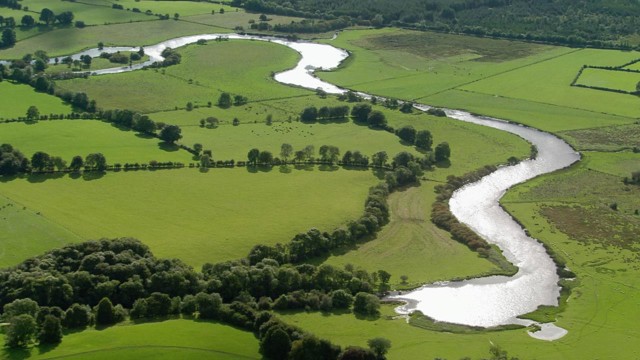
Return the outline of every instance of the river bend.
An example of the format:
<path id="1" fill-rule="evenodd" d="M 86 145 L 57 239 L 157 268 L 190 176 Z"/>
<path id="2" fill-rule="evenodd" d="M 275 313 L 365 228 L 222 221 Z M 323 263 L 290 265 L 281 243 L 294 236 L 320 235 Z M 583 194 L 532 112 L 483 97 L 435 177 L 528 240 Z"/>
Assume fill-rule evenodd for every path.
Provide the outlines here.
<path id="1" fill-rule="evenodd" d="M 551 134 L 497 119 L 478 116 L 460 110 L 446 110 L 447 117 L 494 128 L 516 134 L 538 148 L 537 159 L 524 161 L 516 165 L 502 167 L 493 173 L 456 191 L 450 201 L 451 212 L 462 222 L 466 224 L 489 242 L 500 247 L 507 259 L 520 269 L 513 277 L 493 276 L 462 281 L 429 284 L 395 298 L 406 300 L 406 305 L 397 309 L 401 312 L 420 311 L 436 320 L 485 327 L 515 323 L 528 324 L 516 317 L 534 310 L 540 305 L 556 305 L 559 294 L 558 279 L 553 261 L 539 242 L 526 235 L 525 231 L 500 207 L 499 200 L 509 188 L 532 178 L 564 168 L 579 160 L 580 156 L 565 142 Z M 139 65 L 93 71 L 94 75 L 117 73 L 136 70 L 162 59 L 161 53 L 166 47 L 175 48 L 194 43 L 201 39 L 212 40 L 219 38 L 274 42 L 291 48 L 301 55 L 299 63 L 292 69 L 276 74 L 274 79 L 282 83 L 313 89 L 322 89 L 328 93 L 337 94 L 347 91 L 313 76 L 316 69 L 330 70 L 335 68 L 349 56 L 347 52 L 329 45 L 304 42 L 292 42 L 277 38 L 261 37 L 233 34 L 204 34 L 173 39 L 151 46 L 144 46 L 144 52 L 151 57 L 149 61 Z M 99 50 L 93 49 L 71 56 L 76 59 L 82 55 L 99 56 L 101 52 L 135 51 L 139 48 L 119 47 L 110 47 Z M 430 106 L 418 104 L 417 109 L 426 110 Z"/>

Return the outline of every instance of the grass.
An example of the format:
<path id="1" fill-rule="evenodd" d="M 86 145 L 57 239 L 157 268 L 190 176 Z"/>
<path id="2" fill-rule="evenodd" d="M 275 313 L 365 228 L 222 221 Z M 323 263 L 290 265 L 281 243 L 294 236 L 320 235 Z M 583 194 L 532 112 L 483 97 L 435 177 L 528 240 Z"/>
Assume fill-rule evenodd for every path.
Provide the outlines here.
<path id="1" fill-rule="evenodd" d="M 309 91 L 280 85 L 271 78 L 271 73 L 292 67 L 297 61 L 297 53 L 283 46 L 259 41 L 226 41 L 222 42 L 209 42 L 206 46 L 194 45 L 180 50 L 184 57 L 181 64 L 167 68 L 91 77 L 87 79 L 76 79 L 57 82 L 60 87 L 68 90 L 85 92 L 103 108 L 125 108 L 145 112 L 153 112 L 161 110 L 172 110 L 185 107 L 188 101 L 201 107 L 209 102 L 216 104 L 220 93 L 224 91 L 245 96 L 251 101 L 311 94 Z"/>
<path id="2" fill-rule="evenodd" d="M 192 169 L 108 173 L 98 179 L 63 177 L 55 179 L 37 176 L 3 182 L 1 194 L 26 207 L 29 211 L 41 213 L 43 218 L 86 239 L 130 236 L 143 240 L 158 257 L 177 257 L 198 268 L 204 263 L 236 259 L 245 256 L 256 243 L 271 244 L 289 241 L 295 234 L 313 227 L 329 231 L 362 213 L 367 190 L 378 181 L 369 171 L 349 171 L 342 169 L 327 171 L 317 168 L 282 173 L 278 167 L 269 170 L 261 169 L 256 172 L 247 168 L 213 169 L 205 173 Z M 24 257 L 37 255 L 24 253 Z"/>
<path id="3" fill-rule="evenodd" d="M 145 14 L 112 9 L 110 4 L 104 3 L 98 4 L 94 4 L 91 0 L 79 2 L 59 1 L 54 2 L 46 0 L 25 0 L 20 3 L 24 6 L 28 6 L 30 11 L 36 11 L 39 13 L 43 8 L 48 8 L 57 14 L 67 11 L 73 12 L 75 21 L 83 21 L 88 25 L 99 25 L 111 23 L 122 23 L 134 21 L 145 21 L 158 19 L 157 17 L 145 15 Z M 33 17 L 37 20 L 39 15 Z"/>
<path id="4" fill-rule="evenodd" d="M 576 84 L 609 89 L 626 91 L 631 92 L 636 91 L 636 86 L 640 80 L 640 73 L 589 68 L 583 70 Z"/>
<path id="5" fill-rule="evenodd" d="M 211 26 L 216 26 L 233 30 L 238 26 L 242 26 L 246 30 L 253 32 L 258 30 L 250 29 L 250 21 L 252 20 L 259 24 L 259 14 L 253 13 L 247 13 L 242 10 L 238 11 L 227 11 L 223 14 L 219 14 L 219 12 L 216 8 L 216 15 L 207 14 L 182 17 L 183 20 Z M 301 21 L 303 18 L 275 15 L 270 15 L 267 17 L 271 19 L 268 23 L 272 26 L 276 24 L 288 24 L 294 21 Z"/>
<path id="6" fill-rule="evenodd" d="M 52 57 L 73 54 L 82 50 L 97 47 L 98 42 L 103 42 L 105 46 L 134 46 L 153 45 L 165 40 L 181 36 L 208 33 L 227 32 L 229 30 L 181 21 L 167 20 L 150 21 L 116 24 L 100 26 L 92 26 L 81 29 L 75 28 L 65 28 L 46 32 L 19 42 L 14 47 L 0 51 L 0 58 L 5 59 L 19 58 L 28 53 L 32 53 L 36 50 L 44 50 Z M 130 34 L 137 34 L 133 40 Z"/>
<path id="7" fill-rule="evenodd" d="M 112 68 L 124 67 L 128 67 L 130 64 L 113 63 L 106 59 L 98 57 L 99 58 L 93 58 L 90 67 L 85 66 L 87 65 L 82 64 L 80 68 L 77 68 L 72 65 L 58 64 L 49 65 L 46 70 L 47 73 L 56 73 L 74 71 L 79 71 L 90 72 L 96 70 Z M 131 64 L 133 65 L 137 64 L 142 63 L 149 60 L 149 56 L 145 55 L 140 60 L 132 61 Z M 128 56 L 134 52 L 121 52 Z"/>
<path id="8" fill-rule="evenodd" d="M 223 16 L 229 13 L 240 11 L 244 12 L 243 9 L 234 8 L 230 6 L 217 3 L 201 2 L 167 1 L 141 0 L 142 1 L 126 0 L 119 0 L 118 4 L 122 5 L 125 9 L 139 8 L 143 13 L 149 9 L 154 14 L 168 14 L 173 18 L 174 14 L 178 13 L 182 19 L 187 16 L 203 14 L 211 14 L 213 9 L 217 15 Z M 99 0 L 89 0 L 92 2 L 98 3 L 102 2 L 106 3 L 110 3 L 109 1 Z M 220 9 L 224 9 L 225 14 L 219 14 Z"/>
<path id="9" fill-rule="evenodd" d="M 634 96 L 626 96 L 619 94 L 569 86 L 577 72 L 583 64 L 589 64 L 603 66 L 615 66 L 637 58 L 639 53 L 608 50 L 582 49 L 549 60 L 541 62 L 513 71 L 508 72 L 461 87 L 465 90 L 481 93 L 556 105 L 630 117 L 634 117 L 638 114 L 633 110 L 637 100 Z"/>
<path id="10" fill-rule="evenodd" d="M 31 210 L 0 195 L 0 267 L 12 266 L 27 258 L 54 248 L 58 248 L 68 243 L 80 240 L 80 237 L 72 232 L 54 223 L 43 217 L 38 213 Z"/>
<path id="11" fill-rule="evenodd" d="M 176 148 L 166 148 L 159 139 L 147 137 L 128 130 L 121 130 L 110 124 L 96 120 L 56 120 L 54 121 L 40 121 L 36 123 L 14 123 L 0 124 L 0 130 L 3 134 L 2 141 L 11 144 L 29 157 L 37 151 L 43 151 L 55 156 L 59 156 L 69 162 L 74 156 L 79 155 L 83 157 L 90 153 L 100 152 L 104 154 L 109 164 L 132 162 L 147 162 L 151 160 L 189 162 L 193 155 Z"/>
<path id="12" fill-rule="evenodd" d="M 139 359 L 143 358 L 164 359 L 200 359 L 204 358 L 227 359 L 260 359 L 258 342 L 252 333 L 216 323 L 179 319 L 133 325 L 119 325 L 100 330 L 92 329 L 66 335 L 60 345 L 49 347 L 36 347 L 24 350 L 0 350 L 0 357 L 7 359 L 48 359 L 52 358 L 71 359 Z"/>
<path id="13" fill-rule="evenodd" d="M 594 128 L 561 132 L 561 136 L 579 150 L 610 151 L 617 151 L 633 149 L 635 147 L 640 147 L 640 123 L 633 123 L 635 124 Z"/>
<path id="14" fill-rule="evenodd" d="M 20 117 L 26 117 L 27 110 L 31 105 L 36 105 L 42 115 L 51 113 L 60 114 L 69 114 L 73 109 L 68 105 L 64 104 L 63 101 L 56 97 L 41 93 L 35 92 L 33 88 L 27 85 L 17 84 L 13 84 L 7 80 L 0 82 L 0 92 L 3 96 L 0 96 L 0 120 L 5 119 L 12 119 Z"/>
<path id="15" fill-rule="evenodd" d="M 393 29 L 348 31 L 344 32 L 330 44 L 349 50 L 352 54 L 352 58 L 346 62 L 340 71 L 319 74 L 321 78 L 340 85 L 371 93 L 405 99 L 417 99 L 443 91 L 571 51 L 570 49 L 470 37 Z M 513 48 L 518 51 L 506 51 Z"/>

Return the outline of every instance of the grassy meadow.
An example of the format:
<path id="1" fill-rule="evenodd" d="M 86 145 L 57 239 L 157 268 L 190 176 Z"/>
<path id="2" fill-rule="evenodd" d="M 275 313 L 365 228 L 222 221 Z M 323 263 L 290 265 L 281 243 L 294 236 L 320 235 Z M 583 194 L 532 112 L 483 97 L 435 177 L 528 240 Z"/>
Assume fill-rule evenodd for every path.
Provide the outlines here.
<path id="1" fill-rule="evenodd" d="M 639 81 L 640 83 L 640 73 L 636 73 L 623 71 L 616 71 L 600 69 L 586 68 L 581 74 L 576 84 L 604 88 L 609 89 L 626 91 L 631 92 L 636 91 L 636 86 Z"/>
<path id="2" fill-rule="evenodd" d="M 134 237 L 149 245 L 157 257 L 177 257 L 198 269 L 205 262 L 217 262 L 245 257 L 254 245 L 287 242 L 297 233 L 306 231 L 312 227 L 328 231 L 361 214 L 368 189 L 379 181 L 368 171 L 350 171 L 342 169 L 309 168 L 298 170 L 290 168 L 286 172 L 274 166 L 270 169 L 211 169 L 204 173 L 197 169 L 166 170 L 108 173 L 101 177 L 74 177 L 49 178 L 43 175 L 11 180 L 2 183 L 2 195 L 34 212 L 40 213 L 43 218 L 83 239 Z M 23 257 L 38 255 L 23 253 Z"/>
<path id="3" fill-rule="evenodd" d="M 185 107 L 188 101 L 199 107 L 207 105 L 209 101 L 216 104 L 222 92 L 246 96 L 250 102 L 276 98 L 282 98 L 310 94 L 310 91 L 281 85 L 271 78 L 271 73 L 291 68 L 297 63 L 298 56 L 296 52 L 281 45 L 258 41 L 212 41 L 204 45 L 193 45 L 179 50 L 183 57 L 181 64 L 163 69 L 151 69 L 126 73 L 98 76 L 87 79 L 76 79 L 59 82 L 59 86 L 67 90 L 85 92 L 103 108 L 125 108 L 145 112 L 155 112 L 161 110 L 173 110 Z"/>
<path id="4" fill-rule="evenodd" d="M 636 123 L 627 125 L 613 126 L 583 129 L 570 131 L 560 132 L 561 136 L 571 143 L 576 149 L 581 150 L 612 151 L 628 150 L 636 147 L 640 147 L 640 123 Z"/>
<path id="5" fill-rule="evenodd" d="M 27 85 L 19 84 L 13 84 L 8 81 L 1 81 L 0 86 L 0 120 L 7 119 L 12 119 L 20 117 L 25 117 L 29 106 L 36 105 L 41 115 L 53 113 L 54 114 L 69 114 L 73 109 L 68 105 L 64 104 L 61 99 L 45 94 L 36 92 L 33 88 Z"/>
<path id="6" fill-rule="evenodd" d="M 258 342 L 252 333 L 236 329 L 232 327 L 212 322 L 176 319 L 156 322 L 151 322 L 134 325 L 129 324 L 113 326 L 100 330 L 91 329 L 66 335 L 61 345 L 50 347 L 38 347 L 22 351 L 0 350 L 0 357 L 8 359 L 26 358 L 33 359 L 88 359 L 92 360 L 107 359 L 142 359 L 146 358 L 161 359 L 193 359 L 212 358 L 224 360 L 239 359 L 260 359 Z"/>
<path id="7" fill-rule="evenodd" d="M 120 163 L 148 162 L 154 160 L 163 162 L 170 161 L 187 163 L 192 160 L 192 155 L 176 147 L 167 146 L 158 139 L 138 134 L 134 131 L 126 129 L 120 129 L 111 124 L 95 120 L 54 120 L 52 121 L 40 121 L 33 123 L 20 122 L 0 124 L 0 131 L 2 131 L 2 142 L 11 144 L 29 157 L 37 151 L 43 151 L 55 156 L 60 156 L 69 163 L 74 156 L 79 155 L 83 157 L 90 153 L 100 152 L 104 154 L 109 164 Z"/>

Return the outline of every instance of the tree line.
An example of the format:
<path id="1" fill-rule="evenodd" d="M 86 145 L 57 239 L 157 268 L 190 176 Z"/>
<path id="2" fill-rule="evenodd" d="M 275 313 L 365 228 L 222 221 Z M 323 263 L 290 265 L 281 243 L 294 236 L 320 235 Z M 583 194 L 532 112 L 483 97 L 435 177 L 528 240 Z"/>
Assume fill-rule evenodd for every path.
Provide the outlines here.
<path id="1" fill-rule="evenodd" d="M 306 0 L 293 2 L 286 0 L 234 0 L 234 4 L 244 6 L 247 11 L 306 17 L 310 20 L 274 26 L 280 32 L 324 32 L 355 25 L 381 27 L 389 26 L 409 27 L 422 30 L 430 30 L 533 41 L 538 41 L 577 46 L 616 47 L 629 48 L 628 42 L 619 40 L 625 37 L 635 35 L 640 24 L 640 4 L 631 1 L 613 2 L 602 0 L 564 0 L 540 3 L 523 0 L 406 0 L 391 2 L 380 0 L 349 0 L 345 1 L 331 0 Z"/>

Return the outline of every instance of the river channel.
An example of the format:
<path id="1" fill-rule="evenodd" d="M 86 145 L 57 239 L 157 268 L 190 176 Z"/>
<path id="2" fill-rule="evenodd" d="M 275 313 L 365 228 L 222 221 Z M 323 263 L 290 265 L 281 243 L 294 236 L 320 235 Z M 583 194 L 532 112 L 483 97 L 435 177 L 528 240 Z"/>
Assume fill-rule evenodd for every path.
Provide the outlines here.
<path id="1" fill-rule="evenodd" d="M 496 244 L 503 252 L 506 258 L 520 269 L 513 277 L 493 276 L 462 281 L 428 284 L 416 290 L 394 297 L 407 302 L 396 310 L 404 314 L 416 310 L 436 320 L 469 325 L 487 327 L 506 324 L 518 324 L 529 325 L 530 321 L 521 320 L 516 317 L 534 310 L 541 305 L 557 305 L 559 290 L 555 265 L 541 244 L 527 235 L 523 229 L 500 207 L 499 200 L 510 187 L 538 176 L 564 168 L 579 160 L 580 156 L 566 143 L 553 135 L 531 128 L 496 119 L 478 116 L 460 110 L 444 110 L 449 118 L 494 128 L 516 134 L 538 148 L 537 158 L 524 161 L 516 165 L 502 167 L 493 173 L 456 191 L 450 201 L 450 208 L 454 215 L 492 244 Z M 144 46 L 144 52 L 151 57 L 149 61 L 139 65 L 93 71 L 94 75 L 117 73 L 136 70 L 162 59 L 161 53 L 166 47 L 175 48 L 194 43 L 201 39 L 208 40 L 240 39 L 256 41 L 269 41 L 289 47 L 301 54 L 299 63 L 292 69 L 276 74 L 274 79 L 282 83 L 313 89 L 321 88 L 328 93 L 337 94 L 347 91 L 314 77 L 314 71 L 335 69 L 348 56 L 347 52 L 329 45 L 304 42 L 291 42 L 282 39 L 233 34 L 204 34 L 173 39 L 151 46 Z M 93 49 L 73 55 L 74 60 L 82 55 L 99 56 L 101 52 L 135 51 L 139 48 L 119 47 L 106 47 L 100 50 Z M 567 332 L 546 323 L 538 337 L 549 340 L 560 337 Z M 426 110 L 430 106 L 418 104 L 416 108 Z"/>

